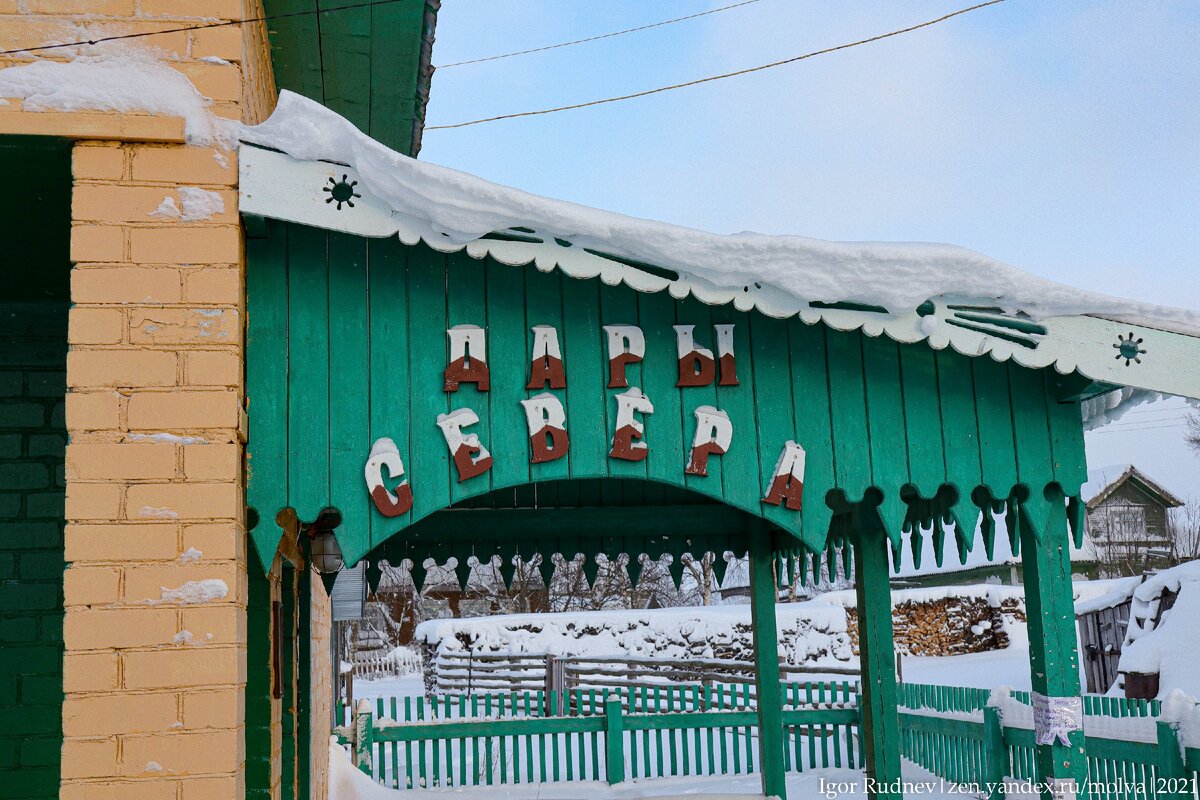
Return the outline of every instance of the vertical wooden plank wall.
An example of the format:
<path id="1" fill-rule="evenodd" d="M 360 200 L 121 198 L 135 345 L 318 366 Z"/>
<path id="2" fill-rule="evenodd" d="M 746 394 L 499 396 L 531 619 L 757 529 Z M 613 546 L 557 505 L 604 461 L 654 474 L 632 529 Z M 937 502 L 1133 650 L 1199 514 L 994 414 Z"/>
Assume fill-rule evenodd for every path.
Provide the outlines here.
<path id="1" fill-rule="evenodd" d="M 532 502 L 525 484 L 571 478 L 563 496 L 540 495 L 540 505 L 582 506 L 618 502 L 616 484 L 589 483 L 600 478 L 648 479 L 664 488 L 643 488 L 641 495 L 675 502 L 667 487 L 687 488 L 769 520 L 821 551 L 834 511 L 825 503 L 828 490 L 838 489 L 851 504 L 878 488 L 884 529 L 896 541 L 907 523 L 953 518 L 958 524 L 960 558 L 971 545 L 976 500 L 1004 501 L 1025 484 L 1036 507 L 1045 484 L 1058 480 L 1069 494 L 1078 490 L 1082 448 L 1075 403 L 1054 404 L 1052 382 L 1037 371 L 824 328 L 655 294 L 454 254 L 271 223 L 269 239 L 254 241 L 250 274 L 251 504 L 268 518 L 287 505 L 309 521 L 326 505 L 340 508 L 345 519 L 338 538 L 352 562 L 405 526 L 449 505 L 506 488 Z M 554 392 L 565 404 L 572 447 L 564 459 L 531 466 L 521 400 L 541 391 L 525 389 L 533 324 L 557 326 L 569 387 Z M 630 385 L 643 387 L 656 409 L 644 418 L 651 455 L 639 463 L 608 458 L 618 390 L 608 388 L 603 324 L 639 324 L 647 335 L 647 357 L 627 368 Z M 673 324 L 695 324 L 696 343 L 715 350 L 714 323 L 734 323 L 739 385 L 678 388 Z M 415 498 L 414 510 L 401 518 L 384 519 L 368 505 L 361 469 L 373 441 L 384 435 L 396 439 Z M 440 391 L 447 353 L 446 327 L 467 323 L 485 326 L 492 386 L 486 393 L 467 383 L 450 395 Z M 492 471 L 460 484 L 435 418 L 458 407 L 472 407 L 481 418 L 473 428 L 495 459 Z M 711 457 L 708 477 L 686 476 L 684 470 L 699 405 L 713 405 L 729 413 L 735 432 L 729 454 Z M 782 447 L 791 438 L 807 450 L 805 502 L 800 512 L 761 503 Z M 1013 409 L 1042 424 L 1041 437 L 1019 439 Z M 262 554 L 273 552 L 272 530 L 255 533 Z M 613 542 L 579 543 L 608 551 Z M 905 485 L 916 491 L 915 498 L 901 498 Z M 1029 450 L 1018 462 L 1017 441 Z"/>

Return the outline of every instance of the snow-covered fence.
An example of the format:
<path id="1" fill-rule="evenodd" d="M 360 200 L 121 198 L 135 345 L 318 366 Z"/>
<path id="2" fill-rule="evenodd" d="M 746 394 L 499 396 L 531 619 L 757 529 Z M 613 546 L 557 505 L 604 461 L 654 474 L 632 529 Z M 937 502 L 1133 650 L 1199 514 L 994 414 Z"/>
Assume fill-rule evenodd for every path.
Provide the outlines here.
<path id="1" fill-rule="evenodd" d="M 421 653 L 410 647 L 398 647 L 383 655 L 359 652 L 354 655 L 353 671 L 355 679 L 374 679 L 406 675 L 421 672 L 423 668 L 423 658 Z"/>
<path id="2" fill-rule="evenodd" d="M 616 690 L 573 690 L 562 699 L 542 691 L 434 697 L 378 698 L 373 710 L 369 736 L 361 735 L 362 725 L 352 724 L 339 730 L 371 753 L 359 763 L 380 783 L 395 788 L 427 788 L 527 782 L 640 779 L 653 777 L 753 773 L 759 769 L 757 718 L 749 686 L 659 686 Z M 785 768 L 791 772 L 816 768 L 861 767 L 863 760 L 858 741 L 857 682 L 788 684 L 784 685 Z"/>
<path id="3" fill-rule="evenodd" d="M 900 694 L 901 755 L 948 781 L 980 787 L 1005 781 L 1021 784 L 1035 781 L 1033 714 L 1027 692 L 993 691 L 952 687 L 903 685 Z M 1084 733 L 1090 796 L 1096 800 L 1143 800 L 1148 797 L 1196 798 L 1197 774 L 1200 769 L 1200 747 L 1180 732 L 1182 714 L 1165 714 L 1159 702 L 1090 696 L 1084 698 Z"/>

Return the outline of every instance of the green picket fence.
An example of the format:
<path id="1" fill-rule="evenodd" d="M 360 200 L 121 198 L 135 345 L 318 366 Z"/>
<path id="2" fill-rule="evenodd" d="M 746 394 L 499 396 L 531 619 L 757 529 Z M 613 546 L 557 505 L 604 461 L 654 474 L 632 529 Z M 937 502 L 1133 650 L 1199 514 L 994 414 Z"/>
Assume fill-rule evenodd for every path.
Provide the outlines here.
<path id="1" fill-rule="evenodd" d="M 610 689 L 582 689 L 559 693 L 539 691 L 377 699 L 367 725 L 360 725 L 359 766 L 384 785 L 402 789 L 589 780 L 616 782 L 625 779 L 676 776 L 743 774 L 758 771 L 757 716 L 752 688 L 747 685 L 665 685 Z M 949 782 L 980 785 L 1005 779 L 1035 780 L 1033 730 L 1003 723 L 997 710 L 986 706 L 991 692 L 974 688 L 905 684 L 898 686 L 902 755 Z M 1137 800 L 1148 797 L 1200 798 L 1195 792 L 1200 764 L 1200 748 L 1180 749 L 1174 729 L 1156 720 L 1162 708 L 1157 701 L 1132 701 L 1119 698 L 1084 697 L 1084 714 L 1114 727 L 1112 736 L 1086 736 L 1091 797 L 1097 800 Z M 790 771 L 835 767 L 862 768 L 856 682 L 784 683 L 785 768 Z M 1013 699 L 1028 705 L 1028 692 L 1011 692 Z"/>
<path id="2" fill-rule="evenodd" d="M 1034 734 L 1031 729 L 1003 724 L 999 712 L 986 706 L 990 691 L 966 688 L 916 685 L 900 686 L 902 755 L 938 776 L 955 783 L 983 785 L 1009 778 L 1036 781 Z M 1085 718 L 1128 718 L 1124 727 L 1112 720 L 1113 736 L 1086 735 L 1086 745 L 1090 797 L 1096 800 L 1142 800 L 1149 797 L 1196 798 L 1200 748 L 1181 749 L 1174 729 L 1156 720 L 1161 710 L 1160 702 L 1090 696 L 1083 699 Z M 1020 703 L 1029 704 L 1028 692 L 1011 692 L 1011 696 Z"/>
<path id="3" fill-rule="evenodd" d="M 499 694 L 376 699 L 373 724 L 365 727 L 370 764 L 359 762 L 380 783 L 398 789 L 587 780 L 618 780 L 654 777 L 755 773 L 758 759 L 757 715 L 751 686 L 719 684 L 572 690 L 564 693 L 518 692 Z M 785 766 L 790 772 L 820 767 L 861 767 L 863 762 L 858 746 L 857 686 L 854 682 L 813 683 L 784 683 Z"/>
<path id="4" fill-rule="evenodd" d="M 898 688 L 901 708 L 914 709 L 925 708 L 947 712 L 968 712 L 980 710 L 987 706 L 991 691 L 987 689 L 919 684 L 900 684 Z M 1139 700 L 1093 695 L 1086 695 L 1082 698 L 1084 714 L 1090 716 L 1129 717 L 1158 717 L 1161 711 L 1161 702 L 1157 700 Z M 1031 702 L 1029 692 L 1013 690 L 1009 694 L 1016 700 L 1027 705 Z"/>

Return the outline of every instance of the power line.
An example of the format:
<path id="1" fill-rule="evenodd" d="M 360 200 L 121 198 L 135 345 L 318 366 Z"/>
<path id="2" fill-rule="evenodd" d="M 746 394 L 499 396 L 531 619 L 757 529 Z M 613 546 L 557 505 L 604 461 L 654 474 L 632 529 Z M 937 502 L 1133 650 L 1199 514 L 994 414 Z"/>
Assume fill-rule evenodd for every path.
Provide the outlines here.
<path id="1" fill-rule="evenodd" d="M 1187 413 L 1179 413 L 1175 412 L 1171 413 L 1166 416 L 1159 416 L 1142 418 L 1126 419 L 1133 415 L 1128 412 L 1110 424 L 1123 425 L 1131 425 L 1144 424 L 1154 422 L 1162 422 L 1185 419 L 1190 415 Z"/>
<path id="2" fill-rule="evenodd" d="M 759 2 L 759 0 L 744 0 L 733 4 L 689 15 L 627 29 L 556 44 L 440 65 L 435 69 L 445 69 L 458 66 L 488 62 L 518 56 L 536 53 L 591 42 L 655 28 L 689 20 Z"/>
<path id="3" fill-rule="evenodd" d="M 542 115 L 633 99 L 747 74 L 777 67 L 818 56 L 882 40 L 934 25 L 966 13 L 1001 3 L 1006 0 L 989 0 L 916 25 L 848 43 L 749 68 L 625 95 L 546 109 L 501 115 L 457 123 L 425 127 L 426 131 L 458 128 L 508 119 Z"/>
<path id="4" fill-rule="evenodd" d="M 241 25 L 247 23 L 264 22 L 280 19 L 322 14 L 387 5 L 410 0 L 375 0 L 368 2 L 318 9 L 269 15 L 243 19 L 200 24 L 175 28 L 109 36 L 71 42 L 26 47 L 0 51 L 0 56 L 16 55 L 25 53 L 88 45 L 94 45 L 107 42 L 198 30 Z"/>
<path id="5" fill-rule="evenodd" d="M 1177 424 L 1165 424 L 1161 425 L 1150 425 L 1146 427 L 1123 427 L 1103 426 L 1102 428 L 1090 431 L 1089 433 L 1097 435 L 1107 433 L 1123 433 L 1147 431 L 1165 429 L 1179 429 L 1181 426 Z"/>

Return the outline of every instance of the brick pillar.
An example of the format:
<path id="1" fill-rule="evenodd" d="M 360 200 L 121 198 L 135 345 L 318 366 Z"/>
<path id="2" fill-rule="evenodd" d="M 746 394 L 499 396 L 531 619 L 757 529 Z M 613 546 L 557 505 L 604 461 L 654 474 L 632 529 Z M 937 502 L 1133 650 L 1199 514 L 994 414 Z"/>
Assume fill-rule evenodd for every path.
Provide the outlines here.
<path id="1" fill-rule="evenodd" d="M 237 224 L 235 156 L 195 147 L 81 142 L 74 150 L 72 273 L 67 382 L 67 476 L 65 606 L 63 799 L 237 797 L 243 794 L 246 564 L 242 468 L 243 414 L 241 233 Z M 167 196 L 181 204 L 180 186 L 197 187 L 219 198 L 225 209 L 208 219 L 185 221 L 149 216 Z"/>
<path id="2" fill-rule="evenodd" d="M 237 154 L 178 144 L 146 143 L 180 128 L 176 122 L 132 114 L 107 125 L 97 121 L 106 112 L 24 114 L 19 100 L 0 107 L 20 132 L 87 139 L 101 130 L 143 142 L 79 141 L 74 145 L 71 250 L 72 270 L 66 408 L 66 479 L 61 796 L 65 800 L 193 800 L 244 796 L 247 558 L 242 467 L 244 434 L 243 359 L 243 246 L 237 211 Z M 88 36 L 159 32 L 121 45 L 155 52 L 190 80 L 217 115 L 254 124 L 270 113 L 276 99 L 263 23 L 180 31 L 189 25 L 262 16 L 262 0 L 40 0 L 35 3 L 0 3 L 0 49 L 13 50 Z M 212 214 L 187 213 L 184 188 L 224 207 Z M 191 219 L 155 213 L 168 198 Z M 31 59 L 19 54 L 0 58 L 0 66 Z"/>

